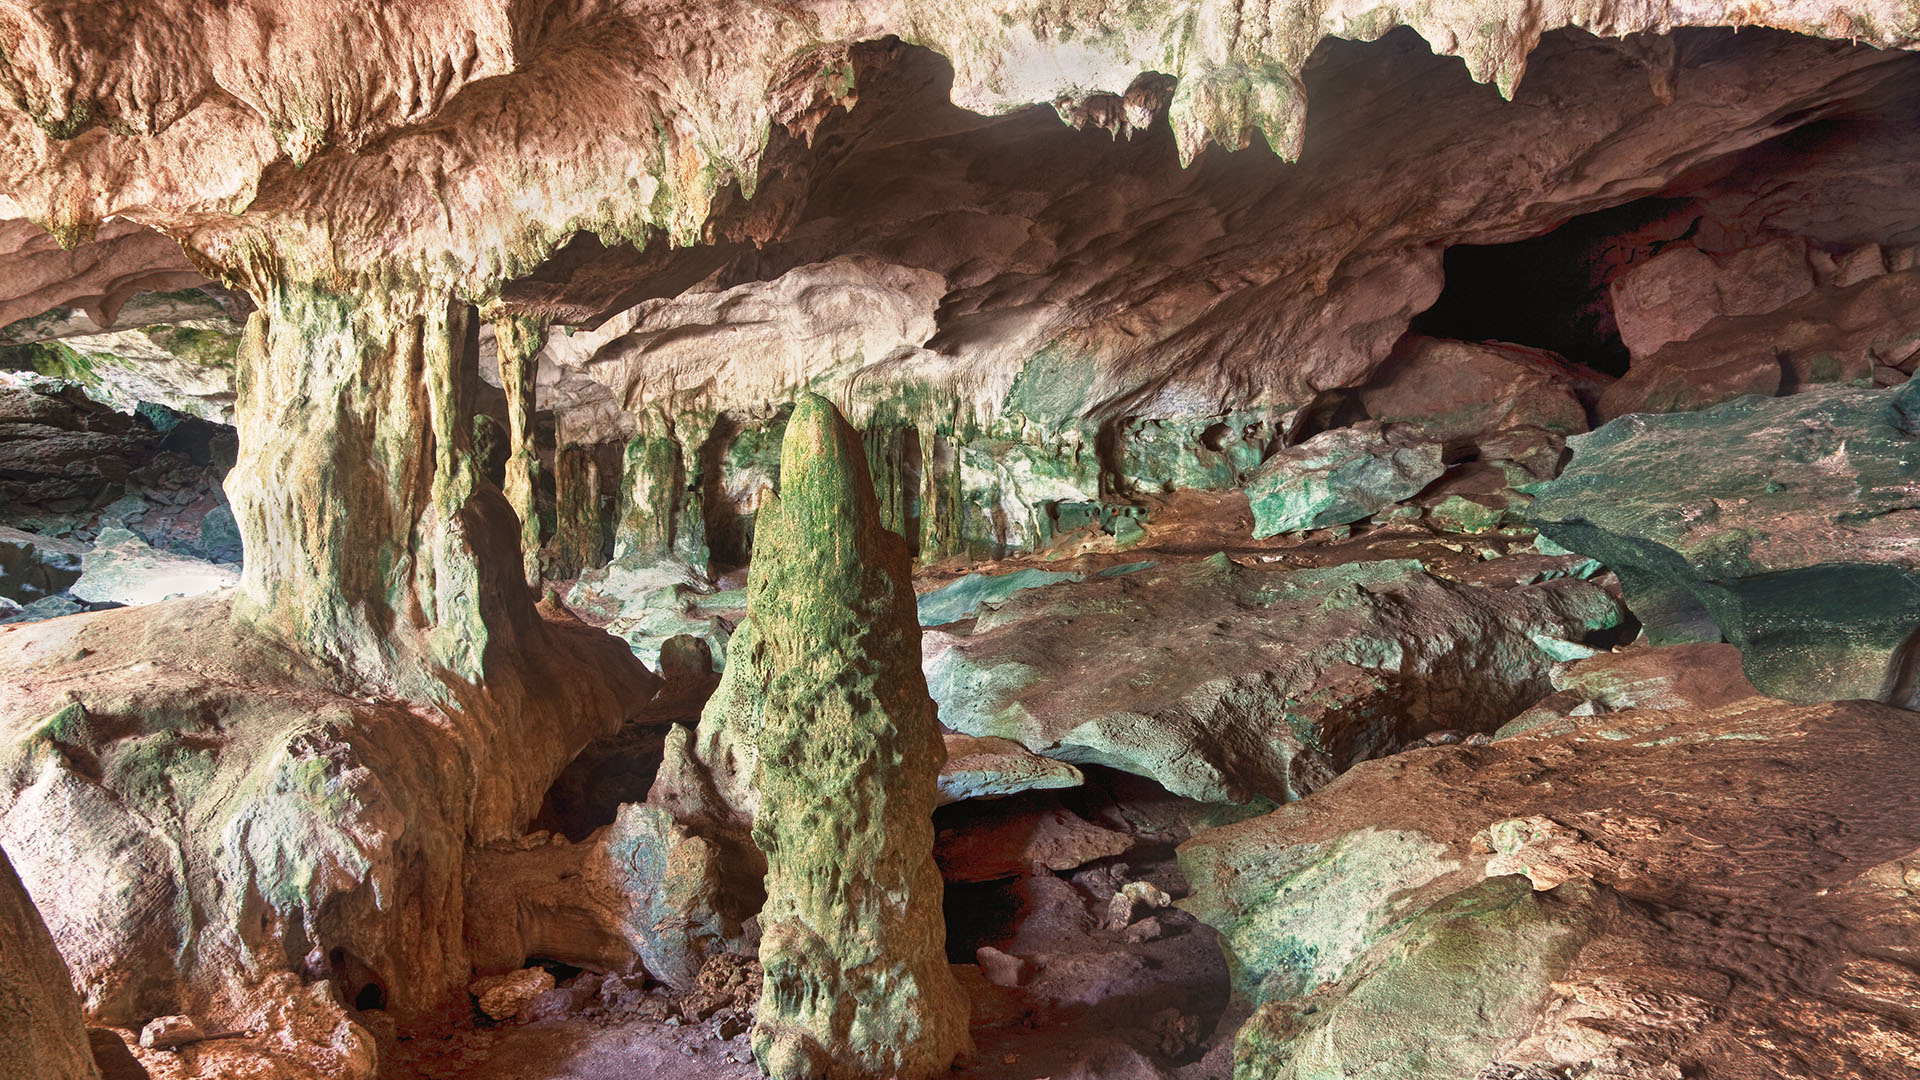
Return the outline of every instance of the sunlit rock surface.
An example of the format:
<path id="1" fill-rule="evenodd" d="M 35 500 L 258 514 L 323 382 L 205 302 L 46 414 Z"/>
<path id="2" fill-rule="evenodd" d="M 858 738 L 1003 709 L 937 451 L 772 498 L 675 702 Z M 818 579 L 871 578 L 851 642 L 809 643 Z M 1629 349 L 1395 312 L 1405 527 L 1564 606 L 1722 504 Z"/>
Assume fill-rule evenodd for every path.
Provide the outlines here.
<path id="1" fill-rule="evenodd" d="M 1912 788 L 1892 779 L 1911 768 L 1913 713 L 1862 702 L 1801 706 L 1755 697 L 1715 707 L 1605 713 L 1481 746 L 1420 750 L 1361 765 L 1328 789 L 1268 816 L 1200 835 L 1180 850 L 1196 894 L 1184 904 L 1221 930 L 1241 989 L 1262 1005 L 1239 1037 L 1236 1076 L 1462 1076 L 1490 1067 L 1608 1068 L 1624 1076 L 1673 1065 L 1738 1073 L 1894 1076 L 1920 1049 L 1898 1018 L 1915 1000 L 1904 968 L 1880 959 L 1915 923 L 1906 895 L 1916 849 Z"/>

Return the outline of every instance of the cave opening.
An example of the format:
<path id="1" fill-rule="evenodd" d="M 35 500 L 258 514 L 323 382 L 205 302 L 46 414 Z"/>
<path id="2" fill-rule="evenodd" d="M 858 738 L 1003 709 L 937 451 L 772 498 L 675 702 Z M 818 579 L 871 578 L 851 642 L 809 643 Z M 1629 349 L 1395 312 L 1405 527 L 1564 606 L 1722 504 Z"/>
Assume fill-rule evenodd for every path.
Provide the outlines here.
<path id="1" fill-rule="evenodd" d="M 1684 199 L 1651 197 L 1573 218 L 1545 234 L 1505 244 L 1454 244 L 1443 255 L 1444 286 L 1436 303 L 1412 320 L 1411 331 L 1435 337 L 1471 341 L 1499 341 L 1548 350 L 1585 367 L 1616 377 L 1627 372 L 1631 355 L 1619 332 L 1608 285 L 1627 264 L 1644 259 L 1692 234 L 1693 217 L 1685 213 L 1690 203 Z"/>

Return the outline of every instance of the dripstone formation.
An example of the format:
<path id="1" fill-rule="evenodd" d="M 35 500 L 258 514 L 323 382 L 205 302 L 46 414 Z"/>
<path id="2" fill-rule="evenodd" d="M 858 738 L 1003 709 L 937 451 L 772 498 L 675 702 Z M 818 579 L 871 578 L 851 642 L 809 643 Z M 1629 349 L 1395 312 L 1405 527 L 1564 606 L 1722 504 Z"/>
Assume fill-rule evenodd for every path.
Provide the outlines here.
<path id="1" fill-rule="evenodd" d="M 859 438 L 824 397 L 803 397 L 786 429 L 780 499 L 760 512 L 749 592 L 759 665 L 767 674 L 764 714 L 755 736 L 753 839 L 768 858 L 760 959 L 766 975 L 753 1044 L 764 1071 L 780 1080 L 835 1080 L 869 1076 L 928 1077 L 942 1073 L 967 1043 L 968 1005 L 947 966 L 931 816 L 945 750 L 920 666 L 919 629 L 904 541 L 883 529 Z"/>

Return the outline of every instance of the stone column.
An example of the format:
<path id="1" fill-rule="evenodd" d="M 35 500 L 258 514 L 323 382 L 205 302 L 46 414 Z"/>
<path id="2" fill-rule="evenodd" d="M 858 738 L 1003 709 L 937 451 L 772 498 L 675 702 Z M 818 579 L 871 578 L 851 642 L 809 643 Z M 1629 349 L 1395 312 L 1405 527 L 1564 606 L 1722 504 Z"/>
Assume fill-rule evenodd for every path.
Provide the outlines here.
<path id="1" fill-rule="evenodd" d="M 755 736 L 753 840 L 768 859 L 760 957 L 766 974 L 753 1041 L 762 1068 L 778 1080 L 874 1076 L 918 1080 L 943 1073 L 968 1044 L 968 1004 L 945 960 L 941 878 L 932 856 L 935 781 L 946 754 L 921 668 L 918 622 L 905 542 L 882 528 L 862 441 L 826 399 L 810 394 L 799 403 L 785 432 L 780 491 L 759 513 L 749 587 L 752 666 L 767 673 L 764 713 Z"/>
<path id="2" fill-rule="evenodd" d="M 521 548 L 524 574 L 529 586 L 537 587 L 539 583 L 540 524 L 536 506 L 535 483 L 539 468 L 534 439 L 535 386 L 538 368 L 537 358 L 545 339 L 545 326 L 531 318 L 495 318 L 494 325 L 501 382 L 507 398 L 509 450 L 503 490 L 520 523 Z"/>
<path id="3" fill-rule="evenodd" d="M 555 578 L 574 578 L 584 571 L 602 564 L 602 551 L 604 536 L 598 464 L 592 447 L 569 442 L 557 451 L 555 464 L 556 522 L 548 573 Z"/>
<path id="4" fill-rule="evenodd" d="M 444 293 L 335 295 L 301 284 L 273 283 L 260 290 L 238 359 L 236 416 L 241 453 L 226 485 L 245 546 L 245 567 L 233 614 L 333 669 L 347 680 L 401 696 L 439 696 L 449 678 L 480 682 L 488 649 L 524 629 L 534 614 L 517 559 L 511 510 L 491 486 L 477 483 L 471 459 L 471 385 L 475 344 L 469 306 Z"/>

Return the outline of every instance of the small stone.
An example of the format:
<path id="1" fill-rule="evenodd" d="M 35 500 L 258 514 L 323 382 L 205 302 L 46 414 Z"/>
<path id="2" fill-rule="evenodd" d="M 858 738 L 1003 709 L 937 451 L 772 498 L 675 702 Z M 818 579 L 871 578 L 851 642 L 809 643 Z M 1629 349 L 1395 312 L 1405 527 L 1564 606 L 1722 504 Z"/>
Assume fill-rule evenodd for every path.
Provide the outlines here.
<path id="1" fill-rule="evenodd" d="M 140 1043 L 143 1048 L 160 1050 L 169 1049 L 201 1041 L 206 1037 L 199 1025 L 190 1017 L 183 1015 L 170 1015 L 156 1018 L 144 1026 L 140 1035 Z"/>
<path id="2" fill-rule="evenodd" d="M 693 1046 L 689 1045 L 682 1045 L 681 1051 L 684 1056 L 693 1057 L 696 1052 Z"/>
<path id="3" fill-rule="evenodd" d="M 1151 1024 L 1150 1029 L 1155 1036 L 1155 1047 L 1158 1052 L 1170 1060 L 1178 1061 L 1188 1057 L 1200 1043 L 1200 1023 L 1197 1017 L 1188 1015 L 1175 1008 L 1170 1007 L 1157 1014 Z"/>
<path id="4" fill-rule="evenodd" d="M 507 974 L 486 977 L 473 981 L 468 990 L 477 999 L 481 1012 L 498 1022 L 513 1019 L 542 995 L 556 986 L 554 976 L 543 968 L 534 967 Z"/>
<path id="5" fill-rule="evenodd" d="M 1159 940 L 1167 936 L 1167 928 L 1160 918 L 1151 916 L 1140 920 L 1127 927 L 1125 933 L 1125 941 L 1134 944 L 1140 944 Z"/>
<path id="6" fill-rule="evenodd" d="M 983 974 L 988 982 L 1001 987 L 1013 988 L 1024 984 L 1033 974 L 1033 965 L 1030 960 L 1007 953 L 991 946 L 983 946 L 977 950 L 976 957 Z"/>
<path id="7" fill-rule="evenodd" d="M 1108 924 L 1111 929 L 1124 930 L 1141 917 L 1153 911 L 1169 906 L 1173 900 L 1165 891 L 1148 882 L 1136 881 L 1122 886 L 1109 902 Z"/>
<path id="8" fill-rule="evenodd" d="M 714 1027 L 714 1032 L 717 1038 L 724 1041 L 730 1041 L 746 1033 L 751 1025 L 747 1018 L 737 1013 L 726 1013 L 719 1017 Z"/>

